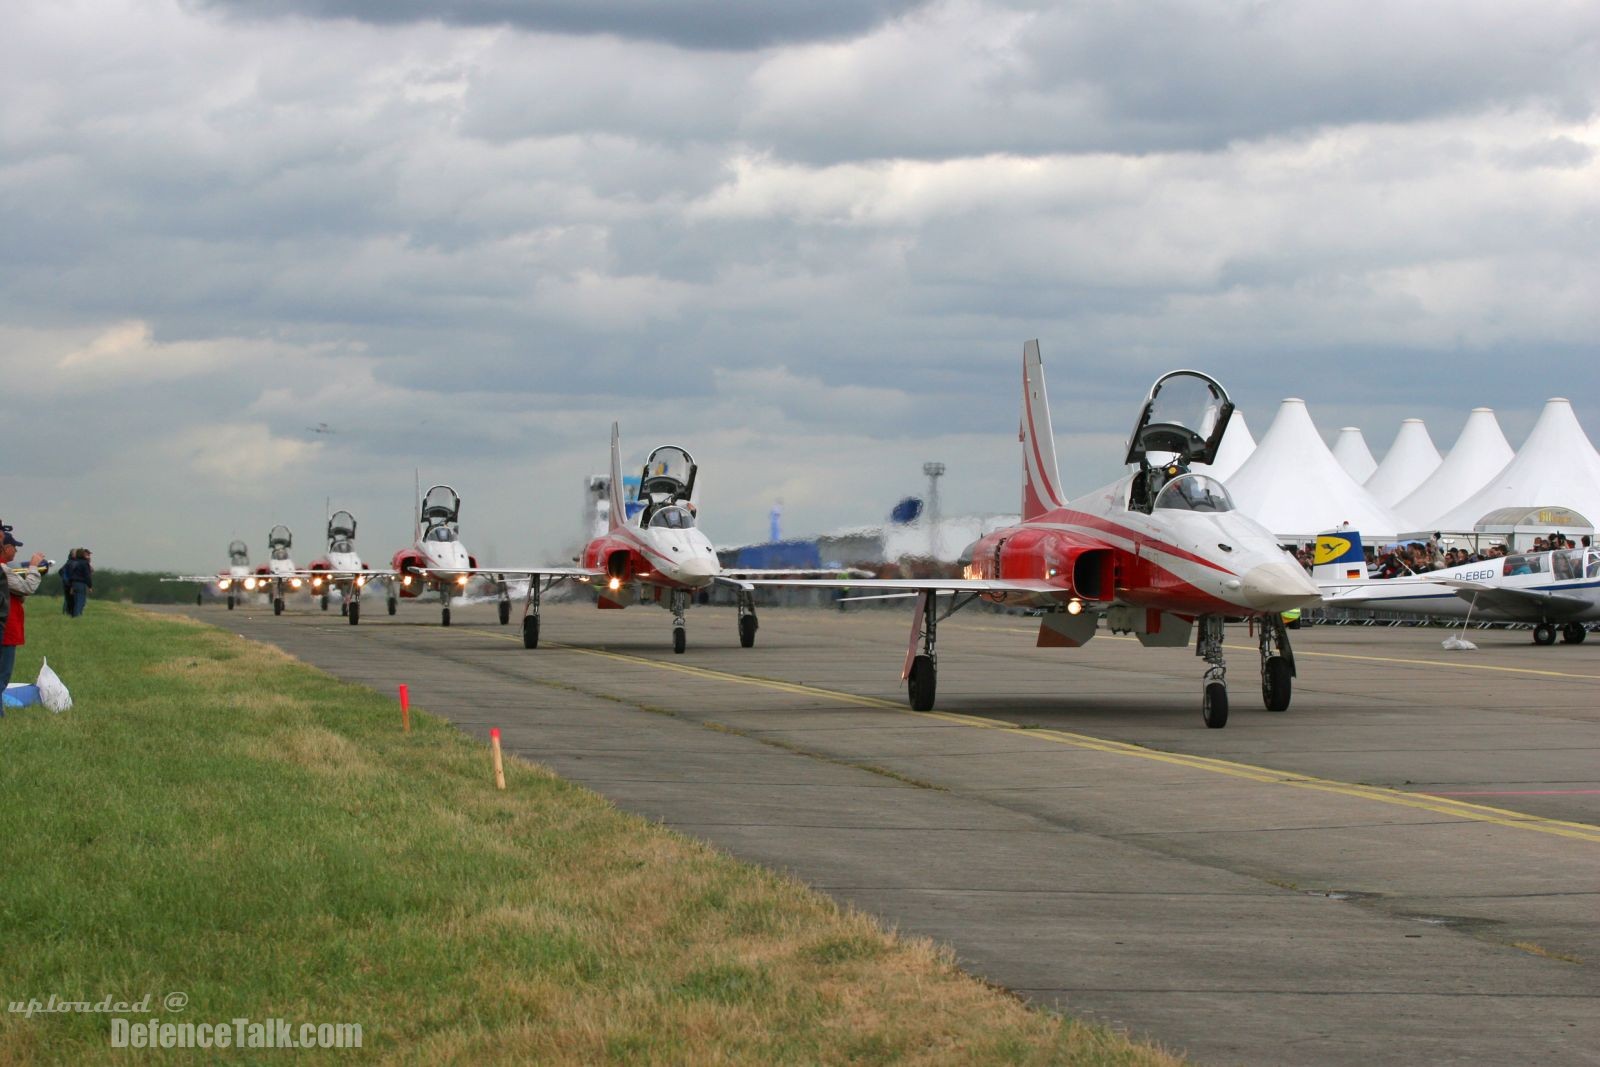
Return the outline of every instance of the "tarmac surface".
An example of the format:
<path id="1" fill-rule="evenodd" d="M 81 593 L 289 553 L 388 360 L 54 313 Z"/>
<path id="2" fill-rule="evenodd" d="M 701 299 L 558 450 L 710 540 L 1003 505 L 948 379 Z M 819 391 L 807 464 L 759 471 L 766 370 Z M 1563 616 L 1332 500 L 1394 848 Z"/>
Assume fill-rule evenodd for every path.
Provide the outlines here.
<path id="1" fill-rule="evenodd" d="M 394 618 L 368 597 L 359 627 L 297 601 L 282 618 L 267 610 L 179 609 L 385 693 L 406 682 L 415 703 L 481 738 L 498 725 L 506 747 L 637 812 L 748 860 L 782 870 L 904 932 L 950 943 L 965 969 L 1037 1003 L 1151 1038 L 1204 1064 L 1600 1064 L 1600 634 L 1586 644 L 1534 647 L 1527 631 L 1470 631 L 1478 652 L 1443 651 L 1444 630 L 1323 626 L 1292 631 L 1300 671 L 1288 713 L 1262 710 L 1255 643 L 1242 625 L 1228 627 L 1232 716 L 1225 730 L 1205 730 L 1200 714 L 1202 664 L 1189 649 L 1150 649 L 1103 632 L 1082 650 L 1035 648 L 1036 619 L 966 611 L 941 625 L 937 710 L 911 713 L 900 681 L 910 610 L 763 609 L 755 648 L 739 648 L 732 609 L 697 607 L 689 613 L 689 651 L 673 655 L 666 612 L 546 603 L 540 649 L 523 650 L 517 620 L 497 626 L 492 606 L 456 607 L 454 627 L 440 628 L 435 604 L 404 603 Z"/>

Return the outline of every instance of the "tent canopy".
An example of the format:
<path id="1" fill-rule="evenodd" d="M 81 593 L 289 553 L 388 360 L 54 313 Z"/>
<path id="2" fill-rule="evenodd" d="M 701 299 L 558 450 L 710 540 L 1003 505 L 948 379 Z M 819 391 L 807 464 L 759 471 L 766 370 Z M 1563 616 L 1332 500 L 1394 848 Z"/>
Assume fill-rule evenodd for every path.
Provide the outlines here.
<path id="1" fill-rule="evenodd" d="M 1418 488 L 1396 505 L 1396 510 L 1422 526 L 1428 526 L 1445 513 L 1470 497 L 1513 458 L 1514 454 L 1490 408 L 1478 407 L 1471 412 L 1456 442 L 1443 462 Z"/>
<path id="2" fill-rule="evenodd" d="M 1503 507 L 1531 508 L 1536 505 L 1566 508 L 1583 515 L 1600 515 L 1600 458 L 1579 424 L 1569 401 L 1564 398 L 1549 399 L 1523 446 L 1503 468 L 1488 479 L 1481 489 L 1433 520 L 1430 525 L 1437 530 L 1469 531 L 1487 514 Z"/>

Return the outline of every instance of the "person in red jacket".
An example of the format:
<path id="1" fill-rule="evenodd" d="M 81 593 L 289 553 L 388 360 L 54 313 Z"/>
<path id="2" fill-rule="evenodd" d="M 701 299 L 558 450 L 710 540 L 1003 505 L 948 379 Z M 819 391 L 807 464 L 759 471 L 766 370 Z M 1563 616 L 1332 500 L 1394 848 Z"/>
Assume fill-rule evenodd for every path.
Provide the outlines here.
<path id="1" fill-rule="evenodd" d="M 0 525 L 0 568 L 5 571 L 8 607 L 0 640 L 0 692 L 9 684 L 15 667 L 16 649 L 25 643 L 25 615 L 23 600 L 37 591 L 43 574 L 39 566 L 46 559 L 42 553 L 35 553 L 26 567 L 13 570 L 12 564 L 22 543 L 14 537 L 10 526 Z M 0 705 L 0 716 L 4 706 Z"/>

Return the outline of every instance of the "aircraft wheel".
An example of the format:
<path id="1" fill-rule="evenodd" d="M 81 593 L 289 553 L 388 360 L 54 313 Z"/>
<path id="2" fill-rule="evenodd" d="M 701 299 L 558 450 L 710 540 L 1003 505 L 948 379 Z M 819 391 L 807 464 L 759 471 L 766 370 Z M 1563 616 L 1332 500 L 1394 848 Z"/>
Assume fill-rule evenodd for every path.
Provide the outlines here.
<path id="1" fill-rule="evenodd" d="M 451 625 L 451 612 L 450 608 L 446 607 L 442 609 L 441 621 L 441 625 L 447 627 Z"/>
<path id="2" fill-rule="evenodd" d="M 522 641 L 525 649 L 534 649 L 538 648 L 540 629 L 540 620 L 538 616 L 529 615 L 524 617 L 522 624 Z"/>
<path id="3" fill-rule="evenodd" d="M 509 622 L 511 613 L 511 605 L 509 600 L 503 600 L 499 602 L 498 609 L 499 623 L 506 626 Z"/>
<path id="4" fill-rule="evenodd" d="M 1587 635 L 1586 627 L 1579 623 L 1569 623 L 1563 629 L 1562 634 L 1563 642 L 1571 644 L 1578 644 L 1583 642 Z"/>
<path id="5" fill-rule="evenodd" d="M 329 610 L 330 604 L 330 600 L 328 594 L 323 594 L 320 598 L 320 606 L 321 610 L 325 611 Z"/>
<path id="6" fill-rule="evenodd" d="M 1554 644 L 1556 639 L 1556 631 L 1554 626 L 1546 623 L 1540 623 L 1533 628 L 1533 640 L 1535 644 L 1548 646 Z"/>
<path id="7" fill-rule="evenodd" d="M 346 616 L 349 614 L 350 602 L 347 600 L 341 600 L 341 615 Z"/>
<path id="8" fill-rule="evenodd" d="M 741 647 L 749 648 L 754 646 L 758 623 L 754 615 L 741 616 L 738 622 L 739 639 Z"/>
<path id="9" fill-rule="evenodd" d="M 396 614 L 398 603 L 397 599 L 391 597 L 387 599 L 387 613 L 392 616 Z"/>
<path id="10" fill-rule="evenodd" d="M 203 593 L 197 593 L 196 600 L 196 606 L 203 606 L 204 600 Z"/>
<path id="11" fill-rule="evenodd" d="M 230 594 L 226 601 L 228 610 L 234 610 L 235 606 L 235 600 L 234 596 Z"/>
<path id="12" fill-rule="evenodd" d="M 681 654 L 685 652 L 686 646 L 686 630 L 682 627 L 675 627 L 673 630 L 673 650 L 675 654 Z"/>
<path id="13" fill-rule="evenodd" d="M 1264 666 L 1262 678 L 1263 697 L 1266 710 L 1274 712 L 1286 711 L 1290 704 L 1292 688 L 1292 678 L 1287 660 L 1280 656 L 1269 659 Z"/>
<path id="14" fill-rule="evenodd" d="M 283 598 L 279 597 L 274 599 L 273 603 L 274 615 L 282 615 L 285 606 Z"/>
<path id="15" fill-rule="evenodd" d="M 360 607 L 359 602 L 351 602 L 346 607 L 345 613 L 349 619 L 349 624 L 353 626 L 359 624 Z"/>
<path id="16" fill-rule="evenodd" d="M 914 711 L 930 711 L 934 706 L 936 690 L 936 666 L 928 655 L 919 655 L 914 658 L 907 682 L 909 704 Z"/>
<path id="17" fill-rule="evenodd" d="M 1226 685 L 1220 682 L 1212 682 L 1205 685 L 1202 708 L 1203 720 L 1207 728 L 1217 729 L 1225 727 L 1228 720 L 1228 695 Z"/>

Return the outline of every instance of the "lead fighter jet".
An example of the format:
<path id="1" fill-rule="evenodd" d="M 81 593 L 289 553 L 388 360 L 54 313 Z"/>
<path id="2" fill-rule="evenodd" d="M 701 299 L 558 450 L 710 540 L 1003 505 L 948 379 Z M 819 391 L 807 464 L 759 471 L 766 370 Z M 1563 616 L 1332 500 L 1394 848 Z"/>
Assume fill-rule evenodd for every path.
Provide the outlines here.
<path id="1" fill-rule="evenodd" d="M 1205 726 L 1218 729 L 1228 722 L 1228 700 L 1223 645 L 1225 619 L 1254 618 L 1259 622 L 1262 693 L 1268 710 L 1287 710 L 1295 664 L 1281 613 L 1318 602 L 1318 588 L 1264 527 L 1236 511 L 1222 482 L 1188 470 L 1191 463 L 1212 463 L 1234 407 L 1221 385 L 1201 372 L 1179 369 L 1156 380 L 1143 405 L 1128 444 L 1126 462 L 1136 469 L 1108 486 L 1066 503 L 1062 500 L 1038 341 L 1028 341 L 1023 353 L 1021 442 L 1023 454 L 1022 522 L 980 538 L 964 554 L 964 577 L 952 579 L 753 580 L 752 584 L 895 590 L 917 598 L 902 675 L 913 710 L 930 711 L 935 703 L 937 622 L 979 598 L 999 604 L 1045 609 L 1038 635 L 1039 646 L 1079 647 L 1094 637 L 1101 617 L 1113 632 L 1133 633 L 1145 647 L 1182 647 L 1196 630 L 1196 654 L 1205 660 L 1202 711 Z M 942 617 L 936 608 L 939 596 L 955 598 Z"/>

